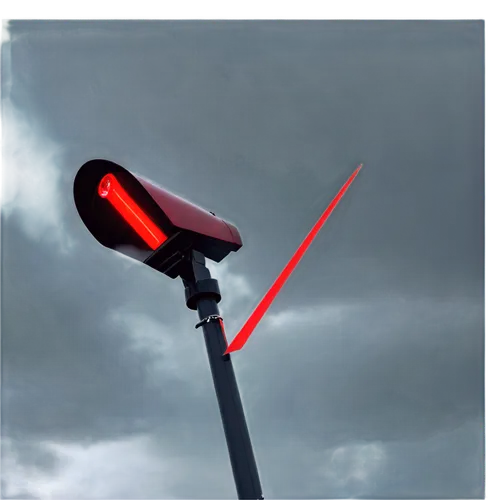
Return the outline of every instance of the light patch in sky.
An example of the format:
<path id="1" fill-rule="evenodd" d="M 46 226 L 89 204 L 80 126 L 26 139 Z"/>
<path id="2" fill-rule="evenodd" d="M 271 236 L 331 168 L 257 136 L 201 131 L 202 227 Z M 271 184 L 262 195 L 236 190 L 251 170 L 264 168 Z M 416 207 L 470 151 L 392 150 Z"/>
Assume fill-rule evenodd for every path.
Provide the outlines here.
<path id="1" fill-rule="evenodd" d="M 2 168 L 2 194 L 1 202 L 2 214 L 7 217 L 14 217 L 19 224 L 33 232 L 56 231 L 63 224 L 65 213 L 62 194 L 63 184 L 63 163 L 61 149 L 55 138 L 51 136 L 48 125 L 44 123 L 43 117 L 37 115 L 34 111 L 29 109 L 28 99 L 24 92 L 26 82 L 18 79 L 17 68 L 12 62 L 10 46 L 3 51 L 3 71 L 4 77 L 2 97 L 5 104 L 2 110 L 2 153 L 3 157 Z"/>
<path id="2" fill-rule="evenodd" d="M 87 447 L 79 446 L 57 445 L 58 452 L 65 455 L 68 461 L 64 471 L 57 478 L 32 479 L 26 482 L 31 492 L 37 495 L 42 500 L 108 500 L 112 499 L 129 500 L 182 500 L 169 495 L 165 495 L 162 491 L 168 491 L 165 477 L 168 477 L 168 460 L 158 461 L 152 460 L 146 446 L 146 442 L 142 437 L 108 443 L 103 443 Z M 145 491 L 153 491 L 146 499 L 143 495 Z"/>

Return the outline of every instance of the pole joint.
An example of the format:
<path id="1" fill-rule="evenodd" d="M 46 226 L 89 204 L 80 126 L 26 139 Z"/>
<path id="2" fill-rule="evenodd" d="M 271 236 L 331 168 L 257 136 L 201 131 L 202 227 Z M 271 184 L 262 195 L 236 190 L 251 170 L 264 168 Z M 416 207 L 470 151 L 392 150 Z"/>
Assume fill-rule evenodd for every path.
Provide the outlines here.
<path id="1" fill-rule="evenodd" d="M 212 315 L 210 315 L 204 318 L 199 322 L 195 325 L 195 329 L 197 329 L 207 323 L 209 323 L 212 321 L 223 321 L 223 319 L 220 315 L 214 314 Z"/>

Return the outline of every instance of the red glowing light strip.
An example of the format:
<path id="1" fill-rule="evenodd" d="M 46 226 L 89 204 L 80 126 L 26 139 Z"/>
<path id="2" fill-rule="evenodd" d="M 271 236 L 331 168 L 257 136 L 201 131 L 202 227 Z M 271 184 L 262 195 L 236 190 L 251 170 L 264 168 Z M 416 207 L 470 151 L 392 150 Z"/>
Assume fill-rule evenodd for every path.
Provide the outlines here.
<path id="1" fill-rule="evenodd" d="M 224 324 L 222 318 L 219 318 L 219 322 L 224 339 L 226 346 L 228 345 L 226 336 Z"/>
<path id="2" fill-rule="evenodd" d="M 340 190 L 303 241 L 281 273 L 267 292 L 239 332 L 223 354 L 227 354 L 241 349 L 245 344 L 255 328 L 264 315 L 279 292 L 305 253 L 316 236 L 359 172 L 363 165 L 361 163 Z"/>
<path id="3" fill-rule="evenodd" d="M 163 242 L 167 240 L 167 236 L 155 224 L 128 194 L 113 174 L 107 174 L 101 180 L 98 187 L 98 194 L 103 198 L 107 199 L 126 221 L 147 244 L 151 249 L 156 250 Z"/>

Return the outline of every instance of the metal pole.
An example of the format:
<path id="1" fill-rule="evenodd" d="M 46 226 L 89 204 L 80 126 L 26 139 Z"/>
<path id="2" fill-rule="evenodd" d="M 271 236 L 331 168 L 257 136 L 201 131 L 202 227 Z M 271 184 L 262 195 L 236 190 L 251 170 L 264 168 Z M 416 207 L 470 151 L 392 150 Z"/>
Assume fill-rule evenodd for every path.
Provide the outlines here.
<path id="1" fill-rule="evenodd" d="M 224 355 L 227 344 L 217 304 L 220 299 L 220 294 L 216 280 L 212 279 L 208 270 L 205 266 L 205 258 L 197 252 L 192 252 L 192 267 L 193 273 L 188 280 L 183 278 L 186 289 L 186 301 L 189 309 L 197 309 L 204 335 L 210 365 L 224 430 L 237 492 L 239 499 L 263 499 L 261 486 L 256 463 L 254 455 L 230 355 Z"/>

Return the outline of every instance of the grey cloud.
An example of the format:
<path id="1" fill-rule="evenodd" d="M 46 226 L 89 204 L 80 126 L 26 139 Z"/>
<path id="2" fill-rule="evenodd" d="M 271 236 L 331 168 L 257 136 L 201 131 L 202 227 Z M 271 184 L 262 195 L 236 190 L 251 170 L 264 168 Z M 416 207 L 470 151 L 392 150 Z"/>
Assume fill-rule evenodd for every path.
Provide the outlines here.
<path id="1" fill-rule="evenodd" d="M 158 398 L 153 381 L 147 369 L 152 356 L 145 351 L 135 350 L 126 332 L 121 331 L 107 318 L 112 308 L 134 299 L 139 292 L 123 280 L 125 275 L 120 269 L 120 264 L 104 255 L 102 263 L 73 252 L 66 255 L 51 251 L 38 244 L 36 254 L 29 247 L 38 243 L 4 229 L 9 238 L 3 257 L 5 270 L 3 289 L 9 291 L 3 299 L 3 322 L 0 372 L 4 381 L 0 389 L 2 422 L 12 434 L 69 439 L 89 439 L 112 436 L 141 430 L 144 423 L 155 421 L 160 412 L 169 411 L 163 406 L 165 401 Z M 169 390 L 175 392 L 180 390 L 180 384 L 173 375 Z"/>
<path id="2" fill-rule="evenodd" d="M 275 27 L 271 25 L 227 27 L 217 23 L 198 31 L 195 24 L 169 25 L 169 29 L 139 25 L 136 32 L 128 26 L 109 31 L 106 26 L 65 28 L 61 33 L 74 33 L 71 43 L 90 54 L 85 58 L 73 57 L 73 51 L 52 36 L 50 29 L 34 29 L 36 48 L 22 34 L 16 48 L 19 64 L 32 54 L 29 75 L 35 81 L 48 79 L 64 81 L 57 94 L 42 86 L 37 87 L 36 111 L 53 116 L 48 129 L 86 160 L 90 152 L 122 161 L 219 213 L 226 205 L 244 232 L 249 251 L 239 260 L 245 271 L 255 273 L 257 253 L 268 248 L 268 258 L 258 264 L 263 278 L 276 274 L 283 261 L 282 253 L 290 253 L 347 177 L 348 166 L 364 160 L 367 165 L 355 188 L 365 203 L 351 208 L 349 199 L 337 210 L 353 214 L 332 222 L 321 237 L 329 252 L 322 251 L 321 267 L 339 260 L 355 284 L 362 278 L 356 272 L 358 259 L 374 258 L 393 288 L 403 272 L 405 289 L 427 290 L 431 286 L 443 295 L 458 287 L 470 289 L 469 281 L 481 275 L 481 259 L 472 260 L 470 248 L 482 235 L 482 200 L 474 196 L 461 205 L 448 200 L 461 200 L 483 183 L 482 169 L 472 167 L 482 160 L 482 58 L 474 56 L 480 47 L 475 24 L 409 27 L 348 25 Z M 72 128 L 65 123 L 69 109 L 76 113 Z M 343 293 L 366 293 L 366 283 Z M 58 62 L 39 64 L 46 52 Z M 279 235 L 283 250 L 278 253 L 275 236 Z M 447 275 L 436 284 L 435 273 Z M 94 35 L 101 35 L 99 52 Z M 73 96 L 78 96 L 78 102 L 68 105 Z M 364 50 L 369 39 L 372 51 Z M 140 49 L 147 56 L 135 57 Z M 432 40 L 437 45 L 427 51 Z"/>
<path id="3" fill-rule="evenodd" d="M 475 421 L 471 421 L 451 431 L 439 432 L 422 440 L 405 440 L 389 442 L 356 440 L 332 448 L 316 449 L 304 445 L 304 441 L 300 439 L 286 441 L 279 449 L 270 447 L 266 453 L 266 460 L 262 469 L 263 481 L 272 476 L 272 481 L 266 482 L 266 490 L 270 497 L 303 498 L 430 498 L 480 498 L 485 494 L 481 484 L 484 472 L 481 463 L 482 447 L 480 425 Z M 459 456 L 461 460 L 448 460 L 452 456 Z"/>
<path id="4" fill-rule="evenodd" d="M 57 456 L 38 442 L 33 442 L 30 440 L 12 440 L 3 433 L 2 440 L 2 481 L 1 485 L 2 497 L 24 499 L 39 498 L 39 493 L 33 486 L 34 479 L 53 477 L 57 472 L 60 464 Z"/>
<path id="5" fill-rule="evenodd" d="M 426 435 L 444 427 L 459 425 L 471 418 L 478 418 L 482 413 L 483 394 L 477 388 L 481 386 L 483 348 L 470 335 L 476 324 L 482 323 L 482 305 L 460 301 L 447 303 L 404 301 L 380 301 L 369 304 L 340 306 L 340 312 L 325 306 L 319 322 L 315 322 L 316 311 L 297 311 L 303 320 L 285 324 L 282 331 L 274 324 L 272 328 L 261 327 L 248 346 L 248 355 L 238 363 L 243 372 L 249 372 L 243 378 L 250 387 L 244 393 L 253 396 L 251 404 L 263 409 L 258 413 L 270 433 L 285 424 L 286 416 L 293 412 L 294 418 L 288 424 L 297 425 L 319 443 L 354 439 L 387 440 Z M 257 391 L 272 368 L 273 378 L 265 382 L 275 389 L 268 392 Z M 255 348 L 258 336 L 265 349 Z M 258 360 L 260 370 L 252 370 Z M 272 404 L 272 416 L 267 413 Z"/>
<path id="6" fill-rule="evenodd" d="M 4 465 L 8 471 L 11 468 L 16 468 L 16 464 L 22 464 L 24 470 L 38 471 L 43 471 L 48 474 L 52 473 L 58 468 L 59 462 L 56 456 L 47 449 L 29 440 L 18 440 L 15 442 L 8 438 L 2 440 L 2 452 L 6 458 Z"/>
<path id="7" fill-rule="evenodd" d="M 15 485 L 9 483 L 0 479 L 0 497 L 3 500 L 41 500 L 22 487 Z"/>

